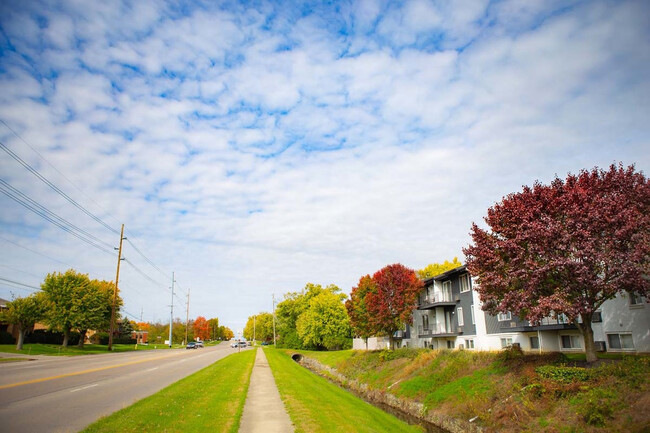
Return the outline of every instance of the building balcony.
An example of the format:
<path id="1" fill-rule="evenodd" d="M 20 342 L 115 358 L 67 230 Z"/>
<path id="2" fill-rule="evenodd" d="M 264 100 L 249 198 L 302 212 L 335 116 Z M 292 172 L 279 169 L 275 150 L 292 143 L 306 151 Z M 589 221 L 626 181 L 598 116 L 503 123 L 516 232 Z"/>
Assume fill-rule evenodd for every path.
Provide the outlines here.
<path id="1" fill-rule="evenodd" d="M 420 299 L 418 305 L 418 309 L 422 310 L 434 308 L 440 306 L 454 306 L 461 300 L 457 297 L 453 298 L 451 294 L 439 293 L 435 293 L 431 296 L 427 296 Z"/>
<path id="2" fill-rule="evenodd" d="M 418 327 L 418 336 L 422 338 L 423 337 L 438 337 L 457 336 L 462 334 L 462 328 L 458 327 L 448 327 L 444 325 L 430 325 L 427 327 L 420 325 Z"/>

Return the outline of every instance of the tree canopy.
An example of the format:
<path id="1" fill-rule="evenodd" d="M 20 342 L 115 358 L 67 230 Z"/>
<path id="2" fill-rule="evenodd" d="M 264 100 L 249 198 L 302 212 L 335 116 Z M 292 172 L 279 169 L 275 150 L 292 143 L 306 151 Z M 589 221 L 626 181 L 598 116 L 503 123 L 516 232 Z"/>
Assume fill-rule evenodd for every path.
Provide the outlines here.
<path id="1" fill-rule="evenodd" d="M 201 340 L 207 340 L 210 336 L 210 328 L 208 320 L 202 316 L 198 316 L 194 321 L 192 326 L 194 333 L 194 338 L 197 338 Z"/>
<path id="2" fill-rule="evenodd" d="M 422 269 L 416 271 L 419 278 L 423 280 L 434 277 L 448 271 L 462 266 L 462 263 L 455 256 L 452 261 L 445 260 L 443 263 L 433 263 L 426 266 Z"/>
<path id="3" fill-rule="evenodd" d="M 25 336 L 30 332 L 34 325 L 43 318 L 47 309 L 46 301 L 42 291 L 23 298 L 17 298 L 7 304 L 7 308 L 0 313 L 0 320 L 17 326 L 19 333 L 16 348 L 18 350 L 22 350 Z"/>
<path id="4" fill-rule="evenodd" d="M 276 324 L 279 346 L 298 349 L 309 348 L 327 348 L 325 344 L 318 344 L 325 342 L 322 338 L 325 334 L 334 335 L 334 329 L 330 328 L 327 330 L 313 326 L 313 318 L 320 315 L 322 320 L 328 320 L 325 316 L 331 315 L 336 316 L 340 313 L 336 308 L 328 309 L 325 305 L 333 307 L 333 303 L 325 298 L 318 302 L 313 303 L 309 302 L 323 293 L 328 293 L 337 297 L 340 308 L 344 312 L 343 302 L 346 297 L 336 285 L 330 285 L 324 288 L 318 284 L 308 283 L 301 292 L 292 292 L 285 294 L 285 299 L 276 306 Z M 299 331 L 298 324 L 302 315 L 312 310 L 303 320 Z M 348 323 L 347 334 L 345 346 L 349 346 L 350 329 Z M 328 345 L 334 341 L 328 340 Z"/>
<path id="5" fill-rule="evenodd" d="M 366 302 L 366 297 L 369 292 L 377 290 L 375 284 L 370 274 L 361 277 L 357 286 L 352 288 L 350 298 L 346 301 L 345 305 L 350 319 L 350 323 L 355 334 L 365 340 L 367 345 L 367 339 L 376 334 L 376 330 L 372 323 Z"/>
<path id="6" fill-rule="evenodd" d="M 296 323 L 297 333 L 304 347 L 320 350 L 338 350 L 347 346 L 351 336 L 351 330 L 348 316 L 343 302 L 348 296 L 330 290 L 326 290 L 310 299 L 308 307 L 299 317 Z"/>
<path id="7" fill-rule="evenodd" d="M 485 221 L 490 229 L 484 230 L 473 224 L 471 231 L 473 243 L 463 250 L 467 257 L 467 266 L 479 283 L 477 289 L 485 310 L 492 313 L 509 311 L 536 323 L 548 316 L 563 313 L 576 325 L 583 335 L 588 361 L 596 360 L 591 324 L 593 314 L 604 302 L 620 293 L 631 292 L 649 297 L 650 287 L 648 272 L 650 268 L 650 184 L 647 178 L 632 166 L 612 165 L 607 171 L 597 168 L 574 175 L 569 174 L 565 181 L 557 178 L 548 186 L 537 182 L 531 187 L 525 186 L 521 192 L 511 194 L 489 209 Z"/>
<path id="8" fill-rule="evenodd" d="M 412 312 L 417 306 L 417 299 L 423 285 L 413 270 L 400 264 L 393 264 L 385 267 L 373 274 L 374 290 L 369 290 L 365 298 L 366 306 L 370 319 L 371 326 L 376 330 L 389 336 L 391 347 L 394 333 L 412 321 Z"/>
<path id="9" fill-rule="evenodd" d="M 88 329 L 103 330 L 109 327 L 111 312 L 114 283 L 105 281 L 90 280 L 87 274 L 83 274 L 71 269 L 63 273 L 52 273 L 47 275 L 41 286 L 49 305 L 46 316 L 46 320 L 51 327 L 62 331 L 64 335 L 63 346 L 67 346 L 71 329 L 78 329 L 81 333 L 80 345 L 82 345 L 85 333 Z M 116 307 L 118 310 L 122 304 L 122 299 L 118 295 Z"/>
<path id="10" fill-rule="evenodd" d="M 273 317 L 271 313 L 263 312 L 248 318 L 244 331 L 244 337 L 248 340 L 266 341 L 270 343 L 273 339 Z"/>

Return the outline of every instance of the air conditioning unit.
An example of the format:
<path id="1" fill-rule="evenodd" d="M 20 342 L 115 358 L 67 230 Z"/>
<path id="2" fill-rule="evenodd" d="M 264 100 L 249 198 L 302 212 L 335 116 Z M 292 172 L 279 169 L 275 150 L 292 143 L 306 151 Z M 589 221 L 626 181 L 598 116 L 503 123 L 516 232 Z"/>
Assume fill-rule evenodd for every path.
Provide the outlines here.
<path id="1" fill-rule="evenodd" d="M 455 295 L 455 302 L 460 302 L 460 295 Z"/>
<path id="2" fill-rule="evenodd" d="M 606 352 L 606 345 L 605 341 L 595 341 L 594 344 L 595 344 L 595 348 L 597 352 Z"/>

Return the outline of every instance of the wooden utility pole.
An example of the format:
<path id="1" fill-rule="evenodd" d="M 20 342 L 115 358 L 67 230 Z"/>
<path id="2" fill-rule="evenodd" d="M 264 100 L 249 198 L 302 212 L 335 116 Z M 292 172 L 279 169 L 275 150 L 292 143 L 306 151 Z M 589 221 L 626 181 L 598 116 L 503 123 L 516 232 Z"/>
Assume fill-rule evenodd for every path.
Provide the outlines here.
<path id="1" fill-rule="evenodd" d="M 120 240 L 118 252 L 118 256 L 116 276 L 112 303 L 111 318 L 109 336 L 108 347 L 108 351 L 112 351 L 113 337 L 114 332 L 115 328 L 116 302 L 118 293 L 118 287 L 121 258 L 123 241 L 124 239 L 124 224 L 122 224 L 121 229 Z"/>
<path id="2" fill-rule="evenodd" d="M 186 323 L 185 340 L 185 344 L 189 343 L 188 338 L 189 318 L 189 309 L 190 293 L 190 289 L 188 288 L 186 312 Z"/>

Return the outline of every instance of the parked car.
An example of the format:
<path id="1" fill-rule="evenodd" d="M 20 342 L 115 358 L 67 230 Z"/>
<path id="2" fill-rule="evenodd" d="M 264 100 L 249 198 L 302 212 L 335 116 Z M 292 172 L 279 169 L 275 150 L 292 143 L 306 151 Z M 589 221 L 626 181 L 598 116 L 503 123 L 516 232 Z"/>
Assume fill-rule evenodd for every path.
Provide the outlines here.
<path id="1" fill-rule="evenodd" d="M 233 341 L 230 346 L 233 348 L 237 348 L 239 343 L 240 342 L 234 341 Z"/>
<path id="2" fill-rule="evenodd" d="M 196 347 L 198 348 L 202 348 L 204 347 L 204 343 L 201 341 L 197 341 L 196 343 Z"/>
<path id="3" fill-rule="evenodd" d="M 246 341 L 239 341 L 238 343 L 239 347 L 246 347 L 247 345 Z"/>
<path id="4" fill-rule="evenodd" d="M 197 347 L 196 343 L 194 342 L 189 342 L 186 347 L 186 349 L 196 349 Z"/>

